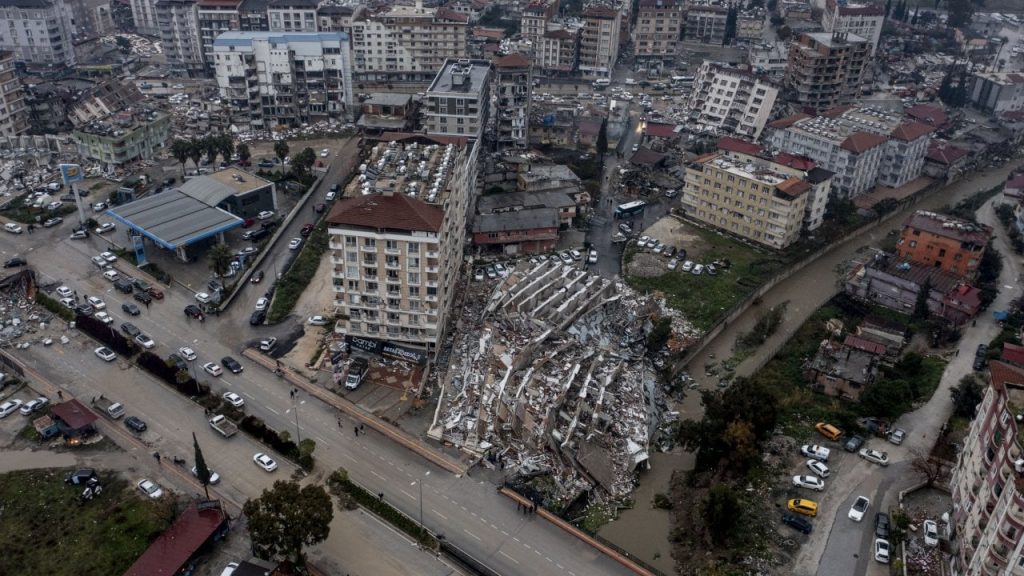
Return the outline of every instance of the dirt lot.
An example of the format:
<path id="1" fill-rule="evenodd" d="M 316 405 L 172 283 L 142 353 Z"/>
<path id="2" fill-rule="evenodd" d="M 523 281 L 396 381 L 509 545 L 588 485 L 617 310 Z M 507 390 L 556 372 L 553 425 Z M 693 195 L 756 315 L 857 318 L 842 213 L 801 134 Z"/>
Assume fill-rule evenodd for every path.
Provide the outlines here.
<path id="1" fill-rule="evenodd" d="M 645 230 L 641 234 L 655 238 L 667 245 L 686 250 L 686 259 L 699 262 L 711 247 L 701 236 L 673 217 L 664 217 Z M 649 250 L 643 250 L 630 261 L 627 267 L 627 274 L 632 276 L 647 277 L 655 277 L 660 276 L 668 271 L 666 267 L 668 259 Z"/>

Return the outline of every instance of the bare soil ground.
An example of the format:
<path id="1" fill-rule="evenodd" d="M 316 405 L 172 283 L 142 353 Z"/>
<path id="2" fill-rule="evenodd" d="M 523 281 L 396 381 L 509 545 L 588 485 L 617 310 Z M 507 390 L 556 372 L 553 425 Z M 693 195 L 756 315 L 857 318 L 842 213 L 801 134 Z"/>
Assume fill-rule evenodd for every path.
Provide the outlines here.
<path id="1" fill-rule="evenodd" d="M 686 260 L 700 261 L 703 254 L 710 250 L 710 245 L 704 241 L 700 235 L 695 233 L 682 223 L 669 215 L 659 220 L 641 233 L 657 239 L 663 244 L 686 250 Z M 627 275 L 643 277 L 655 277 L 666 274 L 668 259 L 659 254 L 655 254 L 649 249 L 642 249 L 632 258 L 627 267 Z"/>

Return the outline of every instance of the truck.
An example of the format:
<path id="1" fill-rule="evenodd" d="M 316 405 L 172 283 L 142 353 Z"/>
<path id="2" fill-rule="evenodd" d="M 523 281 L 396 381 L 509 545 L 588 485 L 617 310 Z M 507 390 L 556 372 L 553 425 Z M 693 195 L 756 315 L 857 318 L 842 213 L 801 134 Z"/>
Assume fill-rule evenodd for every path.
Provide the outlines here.
<path id="1" fill-rule="evenodd" d="M 125 413 L 125 409 L 122 404 L 107 398 L 103 395 L 93 399 L 92 404 L 100 410 L 105 415 L 114 420 L 121 418 Z"/>
<path id="2" fill-rule="evenodd" d="M 238 426 L 223 415 L 214 415 L 209 421 L 210 426 L 226 438 L 233 436 L 238 430 Z"/>
<path id="3" fill-rule="evenodd" d="M 357 389 L 364 379 L 368 370 L 368 363 L 366 359 L 361 357 L 353 360 L 349 368 L 346 383 L 346 389 L 353 390 Z"/>

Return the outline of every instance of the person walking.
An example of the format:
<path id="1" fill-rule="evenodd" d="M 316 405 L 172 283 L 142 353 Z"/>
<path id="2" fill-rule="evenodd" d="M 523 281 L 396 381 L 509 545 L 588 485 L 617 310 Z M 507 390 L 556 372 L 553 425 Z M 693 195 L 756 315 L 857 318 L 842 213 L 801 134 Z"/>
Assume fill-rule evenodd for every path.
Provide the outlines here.
<path id="1" fill-rule="evenodd" d="M 355 426 L 354 429 L 355 436 L 358 437 L 359 433 L 359 429 L 358 426 Z"/>

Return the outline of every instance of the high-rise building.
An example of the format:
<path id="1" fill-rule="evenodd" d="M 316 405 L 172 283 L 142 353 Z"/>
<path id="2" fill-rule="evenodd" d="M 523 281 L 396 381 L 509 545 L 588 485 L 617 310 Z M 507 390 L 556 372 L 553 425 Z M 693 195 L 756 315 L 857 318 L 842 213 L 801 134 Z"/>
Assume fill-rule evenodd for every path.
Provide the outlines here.
<path id="1" fill-rule="evenodd" d="M 0 0 L 0 51 L 13 52 L 15 60 L 36 65 L 58 65 L 73 66 L 76 61 L 72 40 L 73 28 L 70 8 L 61 0 Z"/>
<path id="2" fill-rule="evenodd" d="M 170 66 L 177 71 L 183 71 L 193 76 L 202 74 L 204 67 L 203 51 L 196 0 L 156 0 L 156 10 L 163 51 Z"/>
<path id="3" fill-rule="evenodd" d="M 847 2 L 843 0 L 827 0 L 822 15 L 822 26 L 827 34 L 839 32 L 857 35 L 867 40 L 870 45 L 870 55 L 874 57 L 878 45 L 885 18 L 885 13 L 882 4 Z"/>
<path id="4" fill-rule="evenodd" d="M 225 32 L 232 31 L 239 31 L 241 27 L 239 10 L 242 0 L 199 0 L 197 4 L 198 16 L 198 30 L 206 73 L 212 76 L 214 69 L 214 54 L 213 45 L 216 37 Z"/>
<path id="5" fill-rule="evenodd" d="M 610 78 L 618 58 L 619 44 L 619 37 L 621 29 L 621 12 L 619 8 L 603 5 L 592 5 L 583 11 L 584 26 L 581 35 L 579 51 L 579 63 L 578 68 L 585 78 Z"/>
<path id="6" fill-rule="evenodd" d="M 547 30 L 549 25 L 558 13 L 559 5 L 559 0 L 530 0 L 523 10 L 520 26 L 520 32 L 524 38 L 530 41 L 536 49 Z"/>
<path id="7" fill-rule="evenodd" d="M 694 5 L 687 8 L 685 15 L 684 30 L 684 41 L 722 46 L 724 41 L 729 9 L 722 6 L 698 6 Z"/>
<path id="8" fill-rule="evenodd" d="M 10 137 L 18 135 L 28 129 L 28 121 L 27 112 L 24 100 L 24 90 L 20 79 L 15 69 L 15 55 L 11 52 L 0 52 L 0 136 Z"/>
<path id="9" fill-rule="evenodd" d="M 635 58 L 638 64 L 648 68 L 660 69 L 664 66 L 672 66 L 677 54 L 677 43 L 681 40 L 683 20 L 683 6 L 681 0 L 639 0 L 635 26 L 633 30 L 633 41 Z"/>
<path id="10" fill-rule="evenodd" d="M 214 42 L 214 69 L 221 96 L 230 102 L 234 122 L 255 129 L 269 129 L 275 126 L 295 126 L 327 119 L 351 120 L 352 111 L 352 87 L 349 39 L 346 34 L 334 32 L 308 33 L 224 32 Z"/>
<path id="11" fill-rule="evenodd" d="M 515 148 L 527 148 L 529 144 L 529 130 L 530 106 L 532 98 L 532 63 L 521 54 L 511 54 L 494 60 L 494 68 L 495 72 L 494 87 L 496 99 L 494 143 L 498 149 Z"/>
<path id="12" fill-rule="evenodd" d="M 688 113 L 693 121 L 713 128 L 718 131 L 741 136 L 753 140 L 757 140 L 770 116 L 779 91 L 771 85 L 762 81 L 749 72 L 706 60 L 697 71 L 687 104 Z"/>
<path id="13" fill-rule="evenodd" d="M 156 0 L 130 0 L 130 6 L 136 33 L 158 36 L 160 32 L 156 9 Z"/>
<path id="14" fill-rule="evenodd" d="M 366 10 L 366 7 L 361 5 L 351 6 L 327 4 L 322 4 L 317 11 L 319 23 L 319 30 L 327 32 L 343 32 L 352 35 L 352 24 L 355 18 Z"/>
<path id="15" fill-rule="evenodd" d="M 485 60 L 449 59 L 442 66 L 425 94 L 425 126 L 427 134 L 464 136 L 473 139 L 480 139 L 488 120 L 488 109 L 490 105 L 490 95 L 491 63 Z"/>
<path id="16" fill-rule="evenodd" d="M 984 112 L 992 114 L 1000 114 L 1024 110 L 1024 75 L 1014 72 L 1007 73 L 987 72 L 978 71 L 971 74 L 968 80 L 967 93 L 972 104 Z"/>
<path id="17" fill-rule="evenodd" d="M 340 319 L 335 331 L 348 337 L 371 338 L 434 350 L 443 337 L 457 283 L 465 238 L 467 213 L 475 188 L 479 143 L 460 138 L 405 135 L 394 141 L 378 143 L 371 151 L 361 175 L 349 182 L 343 198 L 336 203 L 327 217 L 336 313 Z"/>
<path id="18" fill-rule="evenodd" d="M 267 8 L 270 0 L 243 0 L 238 8 L 239 26 L 239 31 L 247 31 L 260 32 L 269 30 L 269 21 Z"/>
<path id="19" fill-rule="evenodd" d="M 867 40 L 859 36 L 845 33 L 810 33 L 801 35 L 799 39 L 791 44 L 785 78 L 785 86 L 789 91 L 792 100 L 809 109 L 820 111 L 842 104 L 852 103 L 859 93 L 870 50 Z"/>

